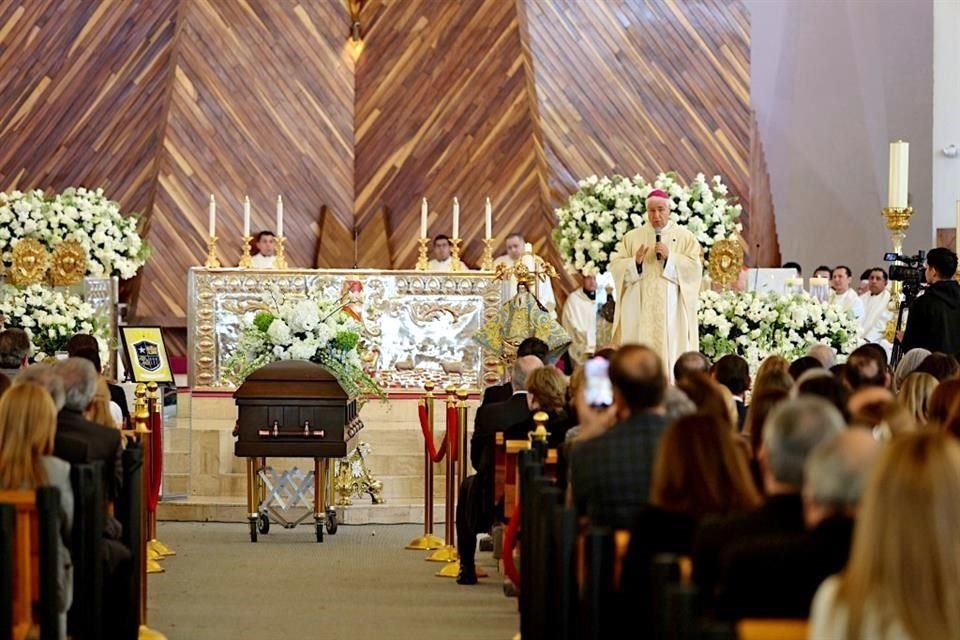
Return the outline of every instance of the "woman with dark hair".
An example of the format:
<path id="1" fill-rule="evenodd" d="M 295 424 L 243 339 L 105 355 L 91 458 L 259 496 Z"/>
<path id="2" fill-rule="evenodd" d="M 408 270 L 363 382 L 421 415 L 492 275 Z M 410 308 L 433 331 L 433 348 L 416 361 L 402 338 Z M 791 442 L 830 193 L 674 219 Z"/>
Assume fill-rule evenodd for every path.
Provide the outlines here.
<path id="1" fill-rule="evenodd" d="M 954 356 L 943 353 L 935 352 L 926 357 L 914 371 L 918 373 L 928 373 L 940 381 L 955 377 L 960 369 L 960 364 Z"/>

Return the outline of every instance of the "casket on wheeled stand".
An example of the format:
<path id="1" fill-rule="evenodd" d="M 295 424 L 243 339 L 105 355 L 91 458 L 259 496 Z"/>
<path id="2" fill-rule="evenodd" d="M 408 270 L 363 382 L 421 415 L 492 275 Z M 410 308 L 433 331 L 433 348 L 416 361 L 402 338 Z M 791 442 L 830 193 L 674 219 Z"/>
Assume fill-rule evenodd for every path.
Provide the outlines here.
<path id="1" fill-rule="evenodd" d="M 246 459 L 247 500 L 251 542 L 256 542 L 258 533 L 267 534 L 272 521 L 290 529 L 313 514 L 317 542 L 323 542 L 324 529 L 333 536 L 337 529 L 337 518 L 334 506 L 333 465 L 330 459 L 343 458 L 351 446 L 351 441 L 363 426 L 358 415 L 357 398 L 350 396 L 331 373 L 318 364 L 300 359 L 271 363 L 250 374 L 234 394 L 238 410 L 235 455 Z M 280 472 L 267 465 L 268 458 L 313 458 L 313 471 L 302 471 L 295 467 Z M 286 515 L 308 504 L 312 496 L 312 509 L 296 518 Z"/>

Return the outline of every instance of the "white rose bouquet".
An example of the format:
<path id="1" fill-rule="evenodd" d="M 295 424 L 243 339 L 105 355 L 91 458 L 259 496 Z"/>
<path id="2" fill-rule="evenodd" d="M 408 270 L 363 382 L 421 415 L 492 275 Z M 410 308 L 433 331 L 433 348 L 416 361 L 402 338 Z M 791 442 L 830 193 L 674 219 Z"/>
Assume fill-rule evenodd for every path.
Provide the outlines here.
<path id="1" fill-rule="evenodd" d="M 118 276 L 125 279 L 132 278 L 144 263 L 149 253 L 149 245 L 143 241 L 137 231 L 137 216 L 123 216 L 117 203 L 105 197 L 102 188 L 92 191 L 82 187 L 69 189 L 52 197 L 45 196 L 42 191 L 0 193 L 0 258 L 7 267 L 11 265 L 12 251 L 21 238 L 35 238 L 49 250 L 65 240 L 76 240 L 87 252 L 87 276 Z"/>
<path id="2" fill-rule="evenodd" d="M 841 356 L 849 354 L 858 344 L 861 330 L 852 313 L 838 306 L 823 304 L 806 293 L 785 296 L 768 293 L 726 291 L 722 292 L 705 291 L 700 294 L 698 315 L 701 351 L 714 361 L 724 355 L 734 353 L 744 358 L 754 370 L 766 356 L 776 354 L 791 360 L 803 356 L 811 344 L 820 343 L 829 345 Z"/>
<path id="3" fill-rule="evenodd" d="M 322 299 L 308 297 L 285 301 L 275 298 L 274 303 L 275 311 L 263 311 L 256 313 L 248 325 L 242 330 L 236 350 L 226 362 L 227 375 L 237 384 L 241 383 L 249 374 L 270 362 L 295 359 L 312 361 L 322 365 L 335 376 L 348 393 L 359 396 L 368 395 L 383 396 L 384 392 L 375 379 L 366 373 L 362 368 L 360 336 L 362 329 L 360 322 L 344 310 L 342 301 L 332 302 Z"/>
<path id="4" fill-rule="evenodd" d="M 579 182 L 577 191 L 572 194 L 564 206 L 555 210 L 557 222 L 553 237 L 568 270 L 596 274 L 606 272 L 610 256 L 619 240 L 629 231 L 644 224 L 645 200 L 650 191 L 661 188 L 671 196 L 671 217 L 692 232 L 704 248 L 705 260 L 709 258 L 710 248 L 715 241 L 733 236 L 743 228 L 738 220 L 743 208 L 728 195 L 728 189 L 717 175 L 709 181 L 700 173 L 688 184 L 681 183 L 676 173 L 660 173 L 653 182 L 648 183 L 639 175 L 629 178 L 618 175 L 600 178 L 591 176 Z"/>
<path id="5" fill-rule="evenodd" d="M 5 285 L 0 288 L 0 311 L 6 327 L 22 328 L 30 337 L 33 348 L 32 359 L 38 362 L 52 356 L 62 349 L 72 336 L 79 333 L 90 334 L 98 338 L 101 346 L 101 359 L 106 348 L 109 335 L 106 319 L 98 315 L 94 307 L 77 296 L 37 285 L 21 288 Z"/>

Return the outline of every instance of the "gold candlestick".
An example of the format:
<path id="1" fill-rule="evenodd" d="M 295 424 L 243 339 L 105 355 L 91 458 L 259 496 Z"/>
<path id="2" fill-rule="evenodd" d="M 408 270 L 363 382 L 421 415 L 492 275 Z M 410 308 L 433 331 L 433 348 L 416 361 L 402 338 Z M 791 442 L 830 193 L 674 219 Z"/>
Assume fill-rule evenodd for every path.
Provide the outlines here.
<path id="1" fill-rule="evenodd" d="M 253 241 L 253 236 L 246 236 L 244 239 L 241 252 L 241 257 L 238 264 L 239 268 L 249 268 L 252 266 L 251 245 Z"/>
<path id="2" fill-rule="evenodd" d="M 481 270 L 486 271 L 494 271 L 493 254 L 493 238 L 486 238 L 483 240 L 484 248 L 481 260 Z"/>
<path id="3" fill-rule="evenodd" d="M 451 271 L 457 272 L 461 270 L 462 263 L 460 259 L 459 246 L 462 240 L 462 239 L 458 237 L 456 238 L 450 238 L 449 241 L 451 245 Z"/>
<path id="4" fill-rule="evenodd" d="M 890 231 L 893 251 L 900 256 L 903 244 L 913 211 L 912 206 L 903 208 L 894 208 L 890 207 L 882 209 L 882 214 L 886 221 L 886 227 Z M 902 282 L 893 280 L 890 285 L 890 300 L 888 304 L 888 310 L 892 312 L 892 317 L 888 322 L 883 335 L 889 342 L 893 342 L 895 337 L 896 321 L 900 305 L 902 290 Z"/>
<path id="5" fill-rule="evenodd" d="M 287 269 L 287 263 L 285 259 L 285 251 L 284 246 L 285 240 L 285 236 L 276 236 L 275 240 L 276 244 L 276 251 L 274 265 L 276 269 Z"/>
<path id="6" fill-rule="evenodd" d="M 208 255 L 204 266 L 209 269 L 219 268 L 221 264 L 218 258 L 216 246 L 217 238 L 216 236 L 209 236 L 207 241 Z"/>
<path id="7" fill-rule="evenodd" d="M 430 239 L 426 237 L 422 237 L 418 239 L 418 258 L 416 264 L 416 270 L 422 271 L 426 271 L 428 267 L 428 258 L 427 247 L 430 241 Z"/>

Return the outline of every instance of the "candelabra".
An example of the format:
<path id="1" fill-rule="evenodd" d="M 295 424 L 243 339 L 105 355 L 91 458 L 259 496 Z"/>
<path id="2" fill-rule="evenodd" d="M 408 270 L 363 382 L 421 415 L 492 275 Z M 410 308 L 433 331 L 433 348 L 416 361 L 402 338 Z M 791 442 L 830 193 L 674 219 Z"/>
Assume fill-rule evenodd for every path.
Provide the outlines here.
<path id="1" fill-rule="evenodd" d="M 913 211 L 912 206 L 903 208 L 895 207 L 883 208 L 882 214 L 886 221 L 886 227 L 890 231 L 893 251 L 899 256 L 902 252 L 903 244 Z M 901 302 L 902 286 L 901 281 L 892 281 L 890 289 L 890 301 L 887 309 L 892 312 L 892 317 L 888 322 L 883 335 L 889 342 L 893 342 L 896 337 L 895 333 L 899 308 Z"/>
<path id="2" fill-rule="evenodd" d="M 207 242 L 207 246 L 208 252 L 205 267 L 209 269 L 219 268 L 221 264 L 218 258 L 216 244 L 217 240 L 217 236 L 209 236 Z"/>
<path id="3" fill-rule="evenodd" d="M 481 260 L 481 270 L 486 271 L 491 271 L 494 269 L 493 258 L 493 238 L 486 238 L 483 240 L 484 248 Z"/>
<path id="4" fill-rule="evenodd" d="M 428 266 L 428 258 L 427 249 L 430 239 L 425 237 L 418 238 L 418 257 L 416 265 L 416 270 L 422 271 L 426 271 Z"/>
<path id="5" fill-rule="evenodd" d="M 241 253 L 241 257 L 238 264 L 239 268 L 250 268 L 252 264 L 251 247 L 254 237 L 249 235 L 244 238 Z"/>
<path id="6" fill-rule="evenodd" d="M 276 244 L 276 251 L 274 265 L 276 269 L 287 269 L 287 264 L 285 258 L 285 251 L 284 247 L 285 241 L 285 236 L 276 236 L 275 240 Z"/>
<path id="7" fill-rule="evenodd" d="M 451 247 L 451 271 L 457 272 L 461 270 L 462 263 L 460 259 L 460 255 L 459 246 L 462 240 L 461 238 L 457 237 L 455 238 L 450 238 L 449 240 Z"/>

